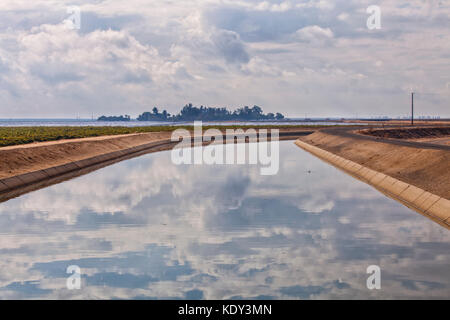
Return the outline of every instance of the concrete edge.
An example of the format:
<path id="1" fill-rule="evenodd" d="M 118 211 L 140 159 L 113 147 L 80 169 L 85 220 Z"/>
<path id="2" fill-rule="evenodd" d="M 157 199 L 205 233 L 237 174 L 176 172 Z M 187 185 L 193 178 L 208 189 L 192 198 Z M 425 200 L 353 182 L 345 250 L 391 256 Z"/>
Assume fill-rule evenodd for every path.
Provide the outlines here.
<path id="1" fill-rule="evenodd" d="M 0 179 L 0 193 L 8 192 L 27 186 L 31 184 L 38 183 L 46 179 L 53 178 L 69 173 L 105 162 L 121 158 L 127 155 L 131 155 L 142 151 L 166 145 L 169 145 L 173 143 L 169 138 L 164 140 L 160 140 L 129 148 L 99 155 L 89 158 L 75 161 L 56 166 L 22 174 L 7 178 Z"/>
<path id="2" fill-rule="evenodd" d="M 428 192 L 422 189 L 394 178 L 383 173 L 375 171 L 352 161 L 333 154 L 329 152 L 307 143 L 299 139 L 294 143 L 301 148 L 329 163 L 341 170 L 370 185 L 392 198 L 428 217 L 446 227 L 450 229 L 450 200 L 444 198 Z"/>

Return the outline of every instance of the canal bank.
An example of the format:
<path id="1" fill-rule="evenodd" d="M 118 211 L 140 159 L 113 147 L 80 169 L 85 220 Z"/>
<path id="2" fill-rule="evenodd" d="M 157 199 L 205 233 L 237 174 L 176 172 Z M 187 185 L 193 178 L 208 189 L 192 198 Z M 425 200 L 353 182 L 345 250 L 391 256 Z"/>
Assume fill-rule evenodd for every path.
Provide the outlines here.
<path id="1" fill-rule="evenodd" d="M 353 133 L 346 132 L 347 136 L 335 134 L 324 129 L 306 137 L 299 138 L 296 142 L 298 146 L 358 179 L 371 185 L 388 196 L 397 200 L 418 212 L 425 215 L 444 226 L 450 228 L 450 202 L 448 198 L 449 189 L 449 153 L 445 148 L 441 150 L 434 148 L 422 148 L 404 145 L 397 145 L 374 140 L 361 138 Z"/>
<path id="2" fill-rule="evenodd" d="M 73 178 L 112 164 L 148 153 L 163 151 L 173 148 L 178 142 L 171 142 L 171 132 L 153 132 L 151 133 L 136 134 L 108 137 L 88 138 L 62 141 L 48 142 L 0 148 L 0 156 L 2 160 L 0 164 L 0 201 L 4 201 L 28 192 Z M 279 140 L 295 140 L 301 136 L 311 134 L 312 129 L 304 129 L 286 128 L 279 131 Z"/>

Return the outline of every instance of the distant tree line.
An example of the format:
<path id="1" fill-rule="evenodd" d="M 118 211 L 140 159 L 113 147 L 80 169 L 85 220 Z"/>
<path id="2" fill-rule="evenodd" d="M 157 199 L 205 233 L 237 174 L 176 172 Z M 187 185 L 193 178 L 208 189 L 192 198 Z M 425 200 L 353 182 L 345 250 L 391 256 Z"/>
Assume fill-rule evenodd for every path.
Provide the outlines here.
<path id="1" fill-rule="evenodd" d="M 122 115 L 118 116 L 102 116 L 97 119 L 97 121 L 130 121 L 131 119 L 132 118 L 128 115 Z"/>
<path id="2" fill-rule="evenodd" d="M 239 108 L 232 112 L 225 108 L 203 107 L 205 106 L 197 107 L 187 103 L 177 115 L 171 115 L 165 110 L 159 112 L 158 108 L 154 107 L 151 112 L 145 112 L 138 117 L 137 120 L 142 121 L 169 121 L 173 122 L 180 121 L 193 121 L 197 120 L 202 121 L 230 121 L 237 120 L 241 121 L 246 120 L 246 121 L 253 120 L 283 120 L 285 116 L 280 113 L 272 113 L 264 114 L 262 109 L 258 106 L 250 108 L 247 106 Z"/>

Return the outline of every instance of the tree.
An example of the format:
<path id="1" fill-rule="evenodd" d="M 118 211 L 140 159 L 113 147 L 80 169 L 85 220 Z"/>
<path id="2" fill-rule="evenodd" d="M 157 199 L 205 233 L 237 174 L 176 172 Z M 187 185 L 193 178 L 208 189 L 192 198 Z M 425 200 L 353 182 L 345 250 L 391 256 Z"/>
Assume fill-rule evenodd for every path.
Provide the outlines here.
<path id="1" fill-rule="evenodd" d="M 138 120 L 143 121 L 194 121 L 198 120 L 205 121 L 211 121 L 250 120 L 272 120 L 276 118 L 277 120 L 284 119 L 284 116 L 280 113 L 275 114 L 271 113 L 265 115 L 260 107 L 255 105 L 250 109 L 247 105 L 232 112 L 225 107 L 206 107 L 204 106 L 196 107 L 189 103 L 184 106 L 178 114 L 171 116 L 165 109 L 160 114 L 157 107 L 153 107 L 152 112 L 145 112 L 138 117 Z"/>
<path id="2" fill-rule="evenodd" d="M 261 115 L 263 112 L 263 111 L 260 107 L 255 105 L 251 110 L 252 113 L 257 115 Z"/>

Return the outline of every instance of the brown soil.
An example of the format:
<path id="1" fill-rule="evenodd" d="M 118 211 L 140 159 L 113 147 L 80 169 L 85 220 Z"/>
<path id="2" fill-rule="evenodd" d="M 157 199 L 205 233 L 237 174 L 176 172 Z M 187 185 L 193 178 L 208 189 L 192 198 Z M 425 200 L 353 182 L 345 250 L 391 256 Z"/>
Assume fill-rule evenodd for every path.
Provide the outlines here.
<path id="1" fill-rule="evenodd" d="M 107 153 L 125 149 L 151 142 L 161 140 L 170 139 L 171 132 L 151 132 L 153 133 L 136 134 L 108 137 L 100 137 L 70 140 L 65 140 L 50 142 L 46 142 L 0 148 L 0 178 L 5 178 L 69 163 L 74 161 L 81 160 Z"/>
<path id="2" fill-rule="evenodd" d="M 445 145 L 450 146 L 450 136 L 446 137 L 434 138 L 425 138 L 415 139 L 411 139 L 411 141 L 434 144 L 441 145 Z"/>
<path id="3" fill-rule="evenodd" d="M 420 139 L 422 138 L 433 139 L 445 137 L 450 137 L 450 127 L 409 127 L 405 128 L 399 128 L 377 129 L 368 129 L 357 131 L 361 134 L 384 138 L 399 139 Z"/>
<path id="4" fill-rule="evenodd" d="M 375 141 L 356 134 L 352 137 L 351 135 L 343 136 L 322 130 L 299 139 L 350 160 L 408 183 L 450 200 L 450 151 L 444 149 L 422 148 L 396 144 L 381 140 Z"/>
<path id="5" fill-rule="evenodd" d="M 388 120 L 384 121 L 376 120 L 343 120 L 343 122 L 348 123 L 362 123 L 376 126 L 387 125 L 409 126 L 411 125 L 411 121 L 409 120 Z M 450 124 L 450 119 L 430 120 L 421 120 L 415 119 L 413 124 L 420 125 L 446 125 Z"/>

